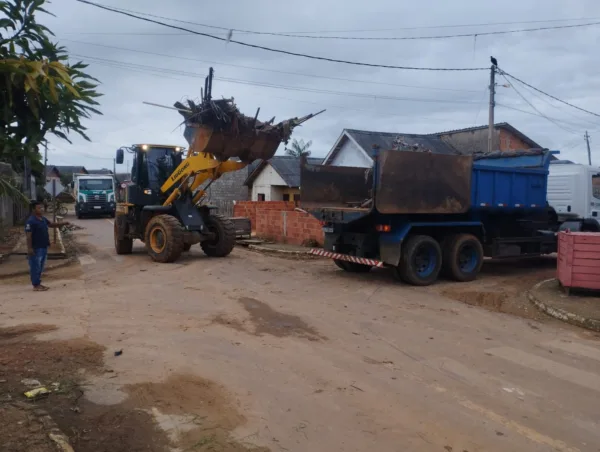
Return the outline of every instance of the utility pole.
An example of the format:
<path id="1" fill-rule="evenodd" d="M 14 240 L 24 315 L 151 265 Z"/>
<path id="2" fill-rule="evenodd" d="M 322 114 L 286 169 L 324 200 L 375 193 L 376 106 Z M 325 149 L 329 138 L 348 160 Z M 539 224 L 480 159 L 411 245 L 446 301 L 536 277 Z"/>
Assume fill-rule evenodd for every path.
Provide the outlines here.
<path id="1" fill-rule="evenodd" d="M 44 184 L 46 184 L 47 180 L 47 155 L 48 147 L 47 140 L 44 144 Z"/>
<path id="2" fill-rule="evenodd" d="M 113 175 L 116 175 L 116 158 L 113 158 Z"/>
<path id="3" fill-rule="evenodd" d="M 31 180 L 29 174 L 30 174 L 29 167 L 29 160 L 26 156 L 23 159 L 23 186 L 22 193 L 29 199 L 33 198 L 32 197 L 30 192 L 31 184 Z"/>
<path id="4" fill-rule="evenodd" d="M 494 57 L 491 57 L 492 64 L 490 70 L 490 84 L 489 88 L 490 92 L 489 103 L 489 112 L 488 135 L 488 151 L 489 153 L 493 152 L 494 121 L 495 94 L 495 75 L 496 71 L 497 61 Z"/>
<path id="5" fill-rule="evenodd" d="M 590 137 L 587 130 L 586 131 L 584 137 L 585 140 L 587 145 L 588 159 L 589 165 L 591 166 L 592 164 L 591 153 L 589 139 Z"/>

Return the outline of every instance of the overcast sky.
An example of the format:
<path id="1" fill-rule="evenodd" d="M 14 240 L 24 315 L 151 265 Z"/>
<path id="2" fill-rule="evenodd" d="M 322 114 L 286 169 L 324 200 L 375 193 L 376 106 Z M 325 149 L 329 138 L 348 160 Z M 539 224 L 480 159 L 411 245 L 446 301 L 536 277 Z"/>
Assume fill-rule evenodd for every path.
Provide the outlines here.
<path id="1" fill-rule="evenodd" d="M 167 105 L 186 98 L 197 98 L 210 65 L 215 68 L 214 96 L 234 97 L 241 111 L 251 116 L 260 107 L 260 119 L 297 117 L 326 108 L 327 112 L 295 130 L 293 138 L 312 140 L 313 156 L 325 155 L 344 128 L 404 133 L 430 133 L 488 123 L 488 72 L 437 72 L 358 67 L 278 54 L 189 34 L 98 9 L 72 0 L 55 0 L 46 7 L 57 17 L 40 17 L 74 58 L 91 64 L 87 71 L 101 81 L 101 110 L 105 115 L 85 121 L 92 143 L 73 137 L 73 145 L 53 137 L 48 160 L 52 164 L 81 164 L 89 168 L 111 167 L 116 147 L 137 143 L 186 144 L 179 127 L 182 118 L 175 111 L 143 105 L 143 101 Z M 306 0 L 299 2 L 264 0 L 243 1 L 151 0 L 96 0 L 104 5 L 125 7 L 132 10 L 226 28 L 276 32 L 314 32 L 326 36 L 395 37 L 476 33 L 583 23 L 600 21 L 600 2 L 593 0 L 508 0 L 502 2 L 423 0 L 417 2 L 402 0 Z M 233 32 L 233 39 L 295 52 L 370 63 L 406 66 L 459 68 L 490 67 L 489 56 L 494 54 L 502 69 L 543 90 L 588 110 L 600 112 L 600 83 L 597 44 L 600 40 L 600 25 L 587 27 L 498 35 L 432 40 L 402 40 L 398 41 L 305 39 Z M 589 129 L 596 164 L 600 164 L 600 118 L 567 107 L 515 84 L 523 96 L 552 121 L 538 115 L 500 76 L 497 97 L 496 122 L 507 121 L 545 147 L 561 150 L 562 157 L 586 163 L 587 157 L 583 134 Z M 176 25 L 225 37 L 228 31 L 172 22 Z M 515 21 L 561 20 L 547 23 L 514 23 Z M 472 25 L 489 23 L 512 22 L 506 25 Z M 503 105 L 529 112 L 510 110 Z M 220 76 L 237 82 L 219 80 Z"/>

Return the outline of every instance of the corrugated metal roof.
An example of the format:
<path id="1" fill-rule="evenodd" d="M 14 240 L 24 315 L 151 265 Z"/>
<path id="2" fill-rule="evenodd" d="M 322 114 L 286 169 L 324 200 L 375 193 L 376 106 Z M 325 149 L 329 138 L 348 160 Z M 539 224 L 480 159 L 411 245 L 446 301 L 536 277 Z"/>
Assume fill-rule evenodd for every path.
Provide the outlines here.
<path id="1" fill-rule="evenodd" d="M 443 141 L 438 137 L 433 135 L 405 134 L 401 133 L 375 132 L 351 129 L 346 129 L 346 133 L 352 137 L 359 145 L 368 154 L 374 145 L 378 146 L 382 150 L 387 150 L 394 149 L 395 145 L 394 142 L 398 139 L 411 146 L 417 146 L 428 149 L 435 153 L 446 154 L 458 154 L 458 152 L 451 146 Z"/>
<path id="2" fill-rule="evenodd" d="M 88 170 L 88 174 L 93 175 L 111 175 L 113 174 L 112 170 L 107 169 L 103 168 L 105 169 L 92 170 Z"/>
<path id="3" fill-rule="evenodd" d="M 56 168 L 61 175 L 67 175 L 75 173 L 87 173 L 87 170 L 82 166 L 63 166 L 49 165 L 48 168 L 53 169 L 51 168 Z"/>

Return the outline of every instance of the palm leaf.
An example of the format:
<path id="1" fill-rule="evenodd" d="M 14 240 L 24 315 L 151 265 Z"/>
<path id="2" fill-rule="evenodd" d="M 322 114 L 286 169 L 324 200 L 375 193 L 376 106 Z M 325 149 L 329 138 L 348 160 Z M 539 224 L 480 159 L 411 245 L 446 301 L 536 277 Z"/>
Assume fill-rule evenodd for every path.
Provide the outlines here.
<path id="1" fill-rule="evenodd" d="M 28 205 L 29 201 L 25 195 L 15 186 L 9 178 L 0 175 L 0 196 L 4 196 L 8 197 L 14 201 L 24 205 Z"/>

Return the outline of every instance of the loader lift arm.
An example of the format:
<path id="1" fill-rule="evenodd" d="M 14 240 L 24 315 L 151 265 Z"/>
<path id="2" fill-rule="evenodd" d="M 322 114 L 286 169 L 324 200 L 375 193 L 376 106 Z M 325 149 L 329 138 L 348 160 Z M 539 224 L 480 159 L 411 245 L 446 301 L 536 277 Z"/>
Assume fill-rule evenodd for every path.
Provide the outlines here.
<path id="1" fill-rule="evenodd" d="M 247 166 L 248 162 L 230 160 L 224 161 L 220 161 L 211 154 L 205 151 L 212 136 L 212 128 L 204 126 L 197 132 L 193 147 L 190 147 L 187 156 L 164 183 L 161 187 L 161 192 L 166 194 L 170 190 L 175 187 L 163 204 L 163 206 L 170 206 L 177 199 L 187 192 L 193 193 L 205 182 L 209 180 L 212 182 L 220 177 L 227 172 L 236 171 Z M 204 191 L 200 190 L 192 199 L 193 205 L 197 204 L 204 195 Z M 174 186 L 179 183 L 177 187 Z"/>

